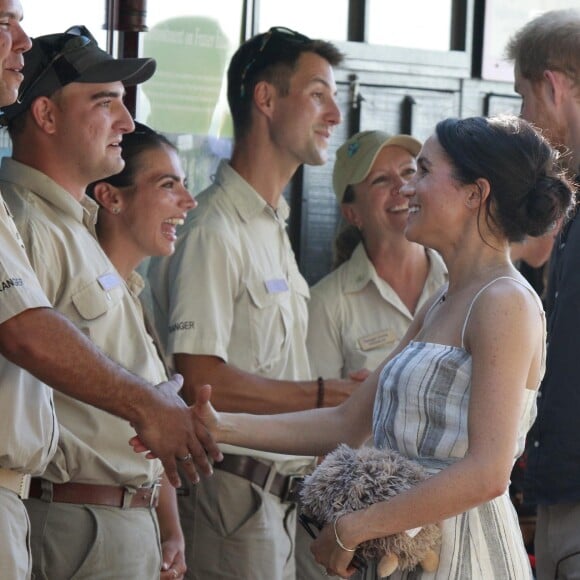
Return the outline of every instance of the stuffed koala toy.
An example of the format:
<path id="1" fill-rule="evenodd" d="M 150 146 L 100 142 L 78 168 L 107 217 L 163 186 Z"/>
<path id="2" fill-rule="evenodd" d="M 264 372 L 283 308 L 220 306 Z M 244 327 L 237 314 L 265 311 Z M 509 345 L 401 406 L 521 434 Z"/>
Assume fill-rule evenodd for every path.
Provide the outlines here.
<path id="1" fill-rule="evenodd" d="M 301 492 L 301 509 L 303 513 L 322 525 L 334 522 L 341 515 L 362 509 L 377 502 L 387 501 L 402 491 L 409 489 L 427 477 L 426 473 L 419 464 L 404 457 L 392 450 L 367 447 L 355 449 L 341 444 L 336 450 L 328 455 L 312 474 L 306 477 Z M 437 568 L 439 561 L 438 553 L 441 539 L 441 533 L 438 525 L 432 524 L 422 528 L 364 542 L 357 548 L 357 554 L 367 559 L 378 560 L 378 573 L 381 578 L 388 576 L 396 569 L 409 570 L 421 564 L 424 570 L 430 572 Z"/>

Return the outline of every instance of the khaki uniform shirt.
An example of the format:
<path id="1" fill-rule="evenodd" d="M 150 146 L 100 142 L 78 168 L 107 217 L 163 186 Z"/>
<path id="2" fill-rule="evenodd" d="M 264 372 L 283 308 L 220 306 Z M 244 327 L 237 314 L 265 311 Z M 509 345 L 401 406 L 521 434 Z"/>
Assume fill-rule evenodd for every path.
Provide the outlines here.
<path id="1" fill-rule="evenodd" d="M 374 371 L 402 338 L 411 322 L 413 315 L 390 285 L 377 275 L 375 268 L 369 259 L 361 242 L 349 260 L 325 277 L 311 289 L 311 300 L 309 306 L 309 327 L 307 344 L 312 368 L 316 375 L 329 378 L 347 377 L 349 373 L 364 368 Z M 447 279 L 446 268 L 440 256 L 434 250 L 427 250 L 430 263 L 429 273 L 418 303 L 417 310 Z"/>
<path id="2" fill-rule="evenodd" d="M 232 169 L 228 162 L 222 161 L 217 171 L 214 184 L 197 196 L 198 206 L 190 215 L 180 235 L 173 257 L 152 260 L 149 273 L 158 332 L 169 354 L 182 353 L 215 356 L 245 371 L 273 379 L 306 380 L 311 378 L 306 348 L 308 286 L 299 271 L 286 231 L 286 221 L 289 211 L 286 203 L 282 198 L 278 210 L 272 209 L 256 191 Z M 290 457 L 251 451 L 251 455 L 277 460 Z M 248 454 L 248 450 L 223 445 L 221 449 L 229 453 Z"/>
<path id="3" fill-rule="evenodd" d="M 121 278 L 98 243 L 94 230 L 98 205 L 86 197 L 81 203 L 44 174 L 11 159 L 4 158 L 0 167 L 0 182 L 40 282 L 52 304 L 84 333 L 109 357 L 137 375 L 156 385 L 166 378 L 151 337 L 146 333 L 141 307 L 137 296 Z M 55 396 L 56 409 L 61 431 L 58 449 L 45 475 L 51 481 L 137 486 L 153 482 L 163 471 L 159 461 L 150 461 L 132 451 L 127 441 L 136 434 L 128 422 L 57 392 Z"/>
<path id="4" fill-rule="evenodd" d="M 51 389 L 19 367 L 0 355 L 0 408 L 3 416 L 0 422 L 0 467 L 12 469 L 36 475 L 43 471 L 55 450 L 58 437 L 58 427 L 54 412 Z M 42 290 L 26 256 L 22 242 L 10 215 L 0 194 L 0 324 L 29 309 L 50 307 L 50 303 Z"/>

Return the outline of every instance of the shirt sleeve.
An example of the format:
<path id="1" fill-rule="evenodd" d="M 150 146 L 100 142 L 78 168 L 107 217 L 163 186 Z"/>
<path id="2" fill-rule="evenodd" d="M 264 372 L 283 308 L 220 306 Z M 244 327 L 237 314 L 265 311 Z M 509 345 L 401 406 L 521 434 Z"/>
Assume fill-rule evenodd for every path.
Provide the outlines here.
<path id="1" fill-rule="evenodd" d="M 0 257 L 0 324 L 28 309 L 42 307 L 50 307 L 50 303 L 46 297 L 33 271 L 20 241 L 17 236 L 15 227 L 11 217 L 7 213 L 4 203 L 0 197 L 0 242 L 1 246 Z"/>
<path id="2" fill-rule="evenodd" d="M 229 345 L 234 315 L 234 305 L 239 287 L 239 277 L 236 256 L 235 245 L 228 234 L 217 229 L 196 224 L 186 232 L 171 261 L 168 279 L 172 281 L 169 289 L 168 336 L 167 346 L 169 355 L 180 353 L 216 356 L 227 362 Z"/>

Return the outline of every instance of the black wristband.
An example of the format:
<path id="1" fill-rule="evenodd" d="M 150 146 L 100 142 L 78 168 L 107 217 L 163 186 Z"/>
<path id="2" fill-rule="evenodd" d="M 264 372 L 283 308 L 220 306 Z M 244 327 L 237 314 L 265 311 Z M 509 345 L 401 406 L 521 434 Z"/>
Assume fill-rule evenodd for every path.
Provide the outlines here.
<path id="1" fill-rule="evenodd" d="M 318 387 L 317 394 L 316 407 L 319 408 L 323 407 L 324 401 L 324 396 L 325 392 L 324 385 L 324 380 L 320 375 L 317 379 L 317 383 Z"/>

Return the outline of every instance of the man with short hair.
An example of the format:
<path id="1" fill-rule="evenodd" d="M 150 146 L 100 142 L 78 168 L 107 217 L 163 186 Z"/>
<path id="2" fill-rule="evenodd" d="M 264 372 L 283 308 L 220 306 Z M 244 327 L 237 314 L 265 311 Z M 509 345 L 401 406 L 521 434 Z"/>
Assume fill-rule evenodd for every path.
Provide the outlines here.
<path id="1" fill-rule="evenodd" d="M 533 497 L 538 505 L 535 546 L 538 580 L 580 578 L 580 425 L 578 418 L 580 411 L 580 383 L 576 334 L 580 325 L 580 267 L 580 222 L 576 211 L 557 238 L 551 258 L 547 297 L 548 337 L 546 371 L 538 397 L 538 418 L 529 436 L 530 444 L 526 479 Z M 580 184 L 580 10 L 557 10 L 544 13 L 528 23 L 512 37 L 507 48 L 508 57 L 515 63 L 515 89 L 522 97 L 521 115 L 539 127 L 555 146 L 564 153 L 564 163 Z"/>
<path id="2" fill-rule="evenodd" d="M 353 391 L 353 381 L 312 381 L 306 348 L 308 286 L 300 273 L 286 233 L 288 206 L 281 193 L 301 164 L 321 165 L 326 161 L 330 133 L 342 118 L 335 99 L 336 88 L 333 69 L 343 58 L 335 46 L 285 28 L 274 28 L 245 42 L 234 55 L 228 69 L 228 99 L 234 123 L 235 141 L 232 160 L 220 163 L 212 186 L 196 198 L 199 204 L 177 242 L 174 258 L 152 260 L 150 275 L 158 329 L 178 372 L 183 373 L 185 401 L 194 402 L 197 389 L 208 382 L 213 386 L 213 402 L 219 410 L 260 413 L 284 412 L 338 404 Z M 255 580 L 279 580 L 295 578 L 294 550 L 295 532 L 295 497 L 291 497 L 297 477 L 312 466 L 312 458 L 281 456 L 228 446 L 224 461 L 215 465 L 214 479 L 200 482 L 193 522 L 187 522 L 193 498 L 179 498 L 185 537 L 188 525 L 192 528 L 186 550 L 189 576 L 200 580 L 251 578 Z"/>
<path id="3" fill-rule="evenodd" d="M 0 427 L 0 577 L 12 580 L 29 579 L 31 572 L 31 561 L 28 548 L 29 524 L 22 499 L 27 497 L 30 474 L 41 474 L 56 449 L 59 432 L 52 401 L 52 390 L 33 376 L 63 392 L 125 418 L 163 461 L 174 485 L 178 481 L 174 458 L 190 451 L 200 456 L 195 461 L 203 471 L 208 472 L 208 464 L 197 438 L 217 456 L 210 440 L 194 421 L 189 410 L 182 407 L 177 396 L 180 381 L 173 380 L 155 389 L 144 380 L 125 371 L 101 352 L 65 318 L 52 309 L 31 268 L 18 233 L 0 195 L 0 375 L 0 407 L 4 415 Z M 0 0 L 0 106 L 9 105 L 16 100 L 22 79 L 23 53 L 30 49 L 31 42 L 21 27 L 22 9 L 19 0 Z M 186 469 L 192 478 L 197 477 L 192 465 Z"/>
<path id="4" fill-rule="evenodd" d="M 83 398 L 122 415 L 122 419 L 69 397 L 73 389 L 53 395 L 61 434 L 54 432 L 51 451 L 57 450 L 42 477 L 33 477 L 26 506 L 32 522 L 33 569 L 37 578 L 71 578 L 77 574 L 124 579 L 159 577 L 162 564 L 160 539 L 171 538 L 174 547 L 183 543 L 175 503 L 175 491 L 168 484 L 158 487 L 163 471 L 160 463 L 134 453 L 128 443 L 135 433 L 131 423 L 143 430 L 142 420 L 152 421 L 164 429 L 163 436 L 174 440 L 169 461 L 164 447 L 160 448 L 170 469 L 180 458 L 193 478 L 192 454 L 206 456 L 196 439 L 190 411 L 182 412 L 183 403 L 169 414 L 163 394 L 150 396 L 144 386 L 165 381 L 164 368 L 145 329 L 137 293 L 123 282 L 99 245 L 94 230 L 97 206 L 83 194 L 88 183 L 120 171 L 124 165 L 120 147 L 123 134 L 134 130 L 134 123 L 123 103 L 124 86 L 143 82 L 153 74 L 156 63 L 151 59 L 114 59 L 99 48 L 87 28 L 76 26 L 64 33 L 37 37 L 27 55 L 20 94 L 16 104 L 3 107 L 2 123 L 7 125 L 13 144 L 13 158 L 1 160 L 0 185 L 11 207 L 32 264 L 50 302 L 113 360 L 126 366 L 135 377 L 117 370 L 113 380 L 103 380 L 102 361 L 76 347 L 67 352 L 62 349 L 73 341 L 53 335 L 54 344 L 45 355 L 70 360 L 80 371 L 74 374 L 79 390 L 96 391 L 116 402 L 103 403 L 95 394 Z M 162 557 L 175 578 L 182 575 L 185 569 L 182 548 Z M 159 500 L 160 518 L 160 534 L 154 510 Z M 30 469 L 36 476 L 50 458 L 48 453 L 43 465 Z M 160 421 L 152 414 L 157 412 L 165 416 Z M 86 365 L 85 358 L 94 363 L 94 368 Z"/>

